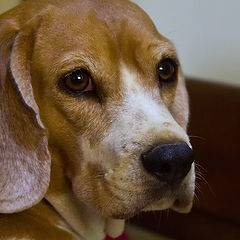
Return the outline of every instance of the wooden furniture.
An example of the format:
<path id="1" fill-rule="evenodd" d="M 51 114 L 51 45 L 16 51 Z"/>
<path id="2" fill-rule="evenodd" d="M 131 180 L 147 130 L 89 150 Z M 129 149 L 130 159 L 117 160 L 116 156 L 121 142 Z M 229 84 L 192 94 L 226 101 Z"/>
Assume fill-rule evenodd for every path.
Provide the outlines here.
<path id="1" fill-rule="evenodd" d="M 131 222 L 176 239 L 193 240 L 236 240 L 240 239 L 240 87 L 237 87 L 195 80 L 188 80 L 187 85 L 190 97 L 191 114 L 190 118 L 189 133 L 194 150 L 197 165 L 201 165 L 201 167 L 197 167 L 206 180 L 197 179 L 197 184 L 199 189 L 196 192 L 199 200 L 195 199 L 194 207 L 191 213 L 186 215 L 170 212 L 146 213 L 136 217 Z"/>

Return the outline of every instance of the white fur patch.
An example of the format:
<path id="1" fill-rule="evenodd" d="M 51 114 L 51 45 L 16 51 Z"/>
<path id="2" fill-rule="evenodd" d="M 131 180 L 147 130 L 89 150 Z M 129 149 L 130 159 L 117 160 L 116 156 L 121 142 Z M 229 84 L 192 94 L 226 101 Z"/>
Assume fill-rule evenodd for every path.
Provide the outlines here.
<path id="1" fill-rule="evenodd" d="M 178 125 L 167 108 L 161 100 L 159 90 L 150 90 L 138 83 L 136 74 L 131 72 L 124 66 L 122 70 L 121 78 L 123 86 L 123 98 L 121 106 L 117 109 L 113 108 L 113 111 L 117 114 L 116 119 L 108 130 L 104 135 L 105 136 L 101 143 L 93 148 L 92 148 L 87 140 L 82 141 L 81 143 L 83 151 L 83 159 L 87 159 L 88 163 L 90 161 L 104 161 L 104 165 L 109 172 L 107 175 L 113 173 L 111 169 L 114 169 L 113 160 L 124 158 L 129 156 L 127 155 L 136 152 L 140 155 L 149 145 L 153 145 L 162 141 L 179 140 L 184 141 L 190 145 L 188 137 L 183 128 Z M 129 164 L 129 169 L 132 167 Z"/>
<path id="2" fill-rule="evenodd" d="M 125 222 L 124 220 L 108 219 L 107 218 L 106 225 L 106 234 L 111 237 L 113 238 L 117 238 L 118 237 L 122 234 L 124 230 Z"/>
<path id="3" fill-rule="evenodd" d="M 140 85 L 137 81 L 137 75 L 129 71 L 124 67 L 122 70 L 122 80 L 124 87 L 124 97 L 122 106 L 119 108 L 116 120 L 106 134 L 103 143 L 107 144 L 111 144 L 114 154 L 121 155 L 123 152 L 123 145 L 127 151 L 134 151 L 139 145 L 154 144 L 158 142 L 171 140 L 171 138 L 177 138 L 190 143 L 185 132 L 176 122 L 164 104 L 161 102 L 159 90 L 150 90 Z"/>

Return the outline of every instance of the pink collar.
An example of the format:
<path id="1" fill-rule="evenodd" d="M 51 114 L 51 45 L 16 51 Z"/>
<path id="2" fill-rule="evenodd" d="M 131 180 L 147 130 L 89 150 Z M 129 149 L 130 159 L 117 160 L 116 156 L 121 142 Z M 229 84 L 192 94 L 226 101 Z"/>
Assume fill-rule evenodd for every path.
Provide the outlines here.
<path id="1" fill-rule="evenodd" d="M 129 240 L 129 239 L 125 233 L 122 234 L 122 235 L 117 238 L 112 238 L 107 236 L 105 240 Z"/>

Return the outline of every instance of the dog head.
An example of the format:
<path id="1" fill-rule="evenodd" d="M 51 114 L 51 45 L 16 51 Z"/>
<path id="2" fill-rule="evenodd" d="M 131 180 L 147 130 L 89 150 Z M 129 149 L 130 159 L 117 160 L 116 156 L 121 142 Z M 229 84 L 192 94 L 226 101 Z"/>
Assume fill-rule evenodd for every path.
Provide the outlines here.
<path id="1" fill-rule="evenodd" d="M 192 150 L 186 131 L 188 116 L 188 100 L 181 69 L 176 52 L 171 42 L 159 34 L 149 17 L 136 5 L 125 0 L 109 1 L 86 0 L 62 1 L 51 0 L 47 2 L 52 4 L 46 7 L 46 0 L 26 2 L 1 18 L 1 57 L 2 63 L 1 72 L 1 143 L 0 158 L 2 166 L 0 172 L 2 179 L 1 212 L 11 212 L 27 208 L 37 203 L 44 195 L 48 187 L 50 167 L 50 154 L 54 160 L 52 169 L 61 169 L 75 196 L 104 216 L 115 218 L 128 218 L 143 210 L 150 210 L 172 208 L 181 212 L 189 211 L 192 204 L 195 177 Z"/>

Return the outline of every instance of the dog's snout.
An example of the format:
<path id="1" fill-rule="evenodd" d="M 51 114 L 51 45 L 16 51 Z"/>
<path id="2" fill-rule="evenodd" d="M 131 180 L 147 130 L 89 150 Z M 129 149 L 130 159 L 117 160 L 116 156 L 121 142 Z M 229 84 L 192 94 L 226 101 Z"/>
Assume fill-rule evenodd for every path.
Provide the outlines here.
<path id="1" fill-rule="evenodd" d="M 181 182 L 181 181 L 187 174 L 190 171 L 194 158 L 192 149 L 184 142 L 175 142 L 171 143 L 162 143 L 158 145 L 146 153 L 142 154 L 142 162 L 145 169 L 151 174 L 157 177 L 161 181 L 173 185 Z"/>

